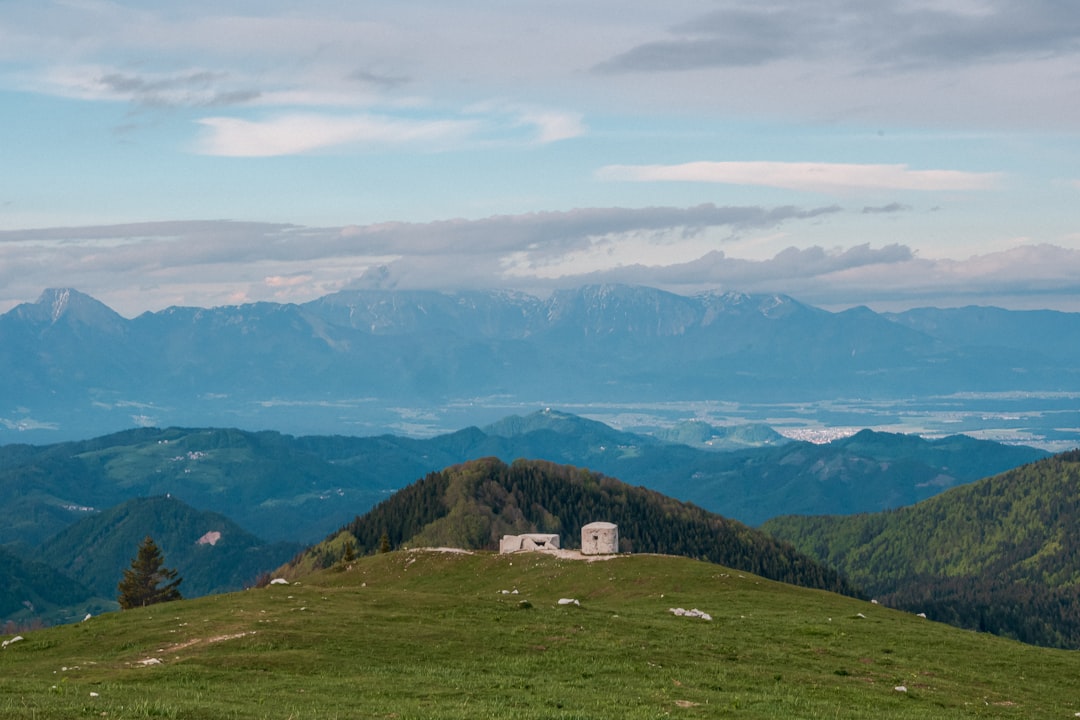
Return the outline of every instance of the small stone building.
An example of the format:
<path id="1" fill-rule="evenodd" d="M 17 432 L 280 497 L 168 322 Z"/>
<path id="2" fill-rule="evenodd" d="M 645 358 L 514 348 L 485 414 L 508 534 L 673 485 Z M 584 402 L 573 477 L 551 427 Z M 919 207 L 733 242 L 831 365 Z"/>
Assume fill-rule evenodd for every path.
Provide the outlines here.
<path id="1" fill-rule="evenodd" d="M 558 534 L 544 534 L 534 533 L 519 535 L 504 535 L 500 541 L 500 553 L 505 554 L 523 551 L 533 551 L 560 548 L 560 539 Z"/>
<path id="2" fill-rule="evenodd" d="M 588 555 L 617 554 L 619 550 L 618 528 L 616 524 L 605 522 L 594 522 L 582 527 L 581 536 L 581 554 Z"/>

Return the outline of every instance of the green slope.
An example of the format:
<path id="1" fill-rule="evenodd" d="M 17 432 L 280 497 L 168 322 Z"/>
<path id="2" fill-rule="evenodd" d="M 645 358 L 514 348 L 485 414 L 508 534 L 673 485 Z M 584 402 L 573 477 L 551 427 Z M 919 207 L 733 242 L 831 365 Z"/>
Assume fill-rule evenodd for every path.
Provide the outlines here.
<path id="1" fill-rule="evenodd" d="M 495 458 L 486 458 L 454 466 L 413 483 L 344 528 L 343 532 L 304 552 L 284 572 L 290 576 L 309 568 L 326 566 L 340 559 L 350 538 L 359 553 L 376 551 L 384 533 L 392 546 L 447 546 L 470 549 L 496 549 L 502 535 L 535 532 L 559 534 L 563 548 L 580 547 L 581 527 L 596 520 L 619 524 L 622 551 L 672 554 L 709 560 L 791 583 L 851 593 L 856 591 L 834 572 L 759 531 L 644 488 L 632 486 L 588 470 L 541 461 L 518 460 L 509 465 Z"/>
<path id="2" fill-rule="evenodd" d="M 452 554 L 401 551 L 371 557 L 305 577 L 302 582 L 105 615 L 80 624 L 33 632 L 0 652 L 0 717 L 66 720 L 77 717 L 210 719 L 482 718 L 632 720 L 663 717 L 777 719 L 1065 718 L 1080 711 L 1080 656 L 960 630 L 847 597 L 775 583 L 715 565 L 679 558 L 634 555 L 592 564 L 537 555 Z M 672 615 L 670 607 L 697 608 L 712 614 L 712 621 Z M 580 605 L 558 605 L 559 598 L 576 598 Z"/>
<path id="3" fill-rule="evenodd" d="M 890 512 L 843 517 L 782 517 L 766 523 L 763 529 L 842 571 L 856 583 L 885 603 L 925 613 L 930 617 L 967 627 L 1010 636 L 1029 642 L 1073 648 L 1080 647 L 1080 451 L 1062 454 L 947 492 L 913 506 Z"/>

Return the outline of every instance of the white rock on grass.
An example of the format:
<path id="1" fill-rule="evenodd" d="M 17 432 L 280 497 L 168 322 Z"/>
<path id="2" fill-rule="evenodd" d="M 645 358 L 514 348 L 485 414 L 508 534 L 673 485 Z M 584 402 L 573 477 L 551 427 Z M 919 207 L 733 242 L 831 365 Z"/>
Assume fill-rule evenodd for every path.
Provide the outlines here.
<path id="1" fill-rule="evenodd" d="M 576 599 L 568 598 L 562 598 L 558 600 L 558 605 L 571 605 L 580 606 L 580 602 Z"/>
<path id="2" fill-rule="evenodd" d="M 677 616 L 698 618 L 709 621 L 713 619 L 710 614 L 695 608 L 694 609 L 688 610 L 681 608 L 669 608 L 669 612 Z"/>
<path id="3" fill-rule="evenodd" d="M 22 635 L 18 635 L 10 639 L 3 641 L 0 645 L 0 647 L 5 649 L 10 645 L 25 639 Z"/>

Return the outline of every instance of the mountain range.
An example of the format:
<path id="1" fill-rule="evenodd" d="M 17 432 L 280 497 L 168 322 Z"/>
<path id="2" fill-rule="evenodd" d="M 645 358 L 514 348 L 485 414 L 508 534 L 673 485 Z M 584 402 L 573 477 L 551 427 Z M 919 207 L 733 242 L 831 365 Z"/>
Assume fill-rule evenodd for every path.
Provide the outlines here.
<path id="1" fill-rule="evenodd" d="M 590 468 L 753 525 L 780 514 L 875 511 L 912 503 L 955 485 L 979 479 L 1045 456 L 1045 451 L 958 436 L 934 440 L 868 431 L 823 445 L 800 441 L 779 443 L 759 428 L 753 430 L 765 445 L 728 452 L 668 442 L 656 437 L 625 432 L 586 418 L 548 409 L 525 416 L 510 416 L 483 429 L 474 427 L 426 439 L 387 435 L 371 437 L 323 436 L 296 437 L 268 431 L 254 433 L 231 429 L 134 429 L 84 441 L 38 446 L 0 445 L 0 545 L 35 548 L 73 523 L 135 498 L 170 495 L 197 509 L 218 512 L 267 541 L 312 543 L 426 473 L 481 457 L 542 459 Z M 699 440 L 719 434 L 697 428 Z"/>
<path id="2" fill-rule="evenodd" d="M 260 303 L 204 309 L 173 307 L 127 320 L 93 298 L 72 289 L 46 290 L 36 302 L 20 304 L 0 317 L 0 441 L 44 441 L 83 438 L 137 425 L 272 428 L 288 432 L 357 434 L 402 423 L 402 408 L 456 407 L 461 413 L 494 397 L 508 404 L 650 403 L 687 401 L 808 402 L 840 398 L 902 398 L 971 393 L 1077 393 L 1080 377 L 1076 363 L 1080 314 L 967 308 L 880 314 L 863 307 L 832 313 L 781 295 L 709 293 L 688 297 L 639 286 L 585 286 L 541 298 L 506 292 L 346 290 L 303 304 Z"/>

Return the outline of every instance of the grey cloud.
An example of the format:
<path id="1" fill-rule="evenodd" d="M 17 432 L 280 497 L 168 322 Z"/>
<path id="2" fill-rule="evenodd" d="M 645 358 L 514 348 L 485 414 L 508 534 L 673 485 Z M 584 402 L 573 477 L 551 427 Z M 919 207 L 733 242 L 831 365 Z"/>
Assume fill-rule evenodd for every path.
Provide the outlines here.
<path id="1" fill-rule="evenodd" d="M 973 303 L 1022 308 L 1050 307 L 1080 312 L 1080 251 L 1049 245 L 1028 246 L 963 260 L 933 260 L 921 258 L 905 245 L 892 245 L 875 249 L 866 244 L 840 251 L 828 251 L 818 246 L 804 249 L 789 248 L 766 260 L 751 260 L 729 257 L 720 251 L 713 251 L 692 262 L 662 267 L 635 265 L 559 279 L 562 286 L 609 282 L 652 285 L 683 294 L 714 289 L 726 289 L 750 292 L 782 292 L 812 304 L 835 307 L 867 305 L 899 309 L 924 305 L 946 306 Z"/>
<path id="2" fill-rule="evenodd" d="M 366 70 L 356 70 L 348 75 L 348 79 L 379 88 L 383 90 L 392 90 L 411 82 L 411 78 L 406 76 L 392 75 L 374 72 Z"/>
<path id="3" fill-rule="evenodd" d="M 254 90 L 218 90 L 214 88 L 227 80 L 227 74 L 207 71 L 200 71 L 163 77 L 149 77 L 111 72 L 98 78 L 98 83 L 111 92 L 130 97 L 131 101 L 141 106 L 162 108 L 175 107 L 217 107 L 248 103 L 260 97 L 261 93 Z"/>
<path id="4" fill-rule="evenodd" d="M 706 228 L 727 226 L 734 229 L 769 228 L 791 220 L 804 220 L 842 211 L 837 205 L 805 210 L 790 206 L 773 208 L 720 206 L 704 204 L 690 208 L 656 207 L 635 209 L 617 208 L 589 208 L 558 212 L 542 212 L 511 216 L 498 216 L 477 220 L 453 220 L 422 224 L 398 223 L 357 228 L 349 234 L 366 252 L 396 252 L 404 250 L 411 254 L 441 253 L 450 250 L 461 254 L 524 251 L 537 256 L 560 255 L 572 249 L 588 247 L 594 237 L 629 232 L 680 229 L 689 234 Z"/>
<path id="5" fill-rule="evenodd" d="M 773 227 L 787 221 L 809 219 L 841 211 L 835 206 L 807 209 L 794 208 L 720 207 L 710 204 L 687 208 L 663 207 L 634 209 L 600 208 L 426 223 L 390 223 L 351 228 L 312 228 L 283 224 L 225 221 L 185 221 L 71 228 L 51 228 L 0 232 L 0 284 L 17 279 L 29 267 L 48 268 L 57 272 L 85 273 L 159 272 L 216 265 L 242 266 L 258 262 L 328 263 L 338 258 L 396 256 L 435 259 L 435 267 L 446 277 L 449 268 L 482 267 L 488 273 L 497 271 L 504 255 L 521 252 L 536 260 L 559 257 L 572 250 L 589 247 L 595 237 L 628 232 L 676 230 L 691 234 L 710 227 L 729 227 L 733 230 Z"/>
<path id="6" fill-rule="evenodd" d="M 911 206 L 904 204 L 894 202 L 889 204 L 881 206 L 864 206 L 862 209 L 862 214 L 884 214 L 902 212 L 906 212 L 912 210 Z"/>
<path id="7" fill-rule="evenodd" d="M 877 249 L 865 244 L 839 252 L 830 252 L 818 246 L 802 249 L 791 247 L 766 260 L 750 260 L 727 257 L 722 251 L 714 250 L 694 261 L 658 268 L 636 266 L 589 274 L 588 282 L 624 282 L 631 278 L 636 282 L 643 282 L 646 276 L 667 286 L 703 286 L 718 284 L 729 287 L 770 285 L 775 290 L 795 279 L 820 278 L 838 272 L 874 265 L 892 265 L 911 262 L 916 257 L 908 246 L 895 244 Z"/>
<path id="8" fill-rule="evenodd" d="M 1080 5 L 1054 0 L 996 0 L 978 12 L 951 11 L 942 7 L 905 9 L 893 3 L 868 3 L 849 0 L 820 0 L 814 4 L 794 0 L 780 0 L 747 9 L 743 3 L 728 2 L 720 9 L 670 28 L 664 37 L 639 45 L 598 64 L 593 70 L 606 73 L 655 72 L 752 66 L 785 59 L 804 60 L 827 58 L 851 63 L 867 73 L 915 67 L 960 65 L 1016 58 L 1041 58 L 1080 51 Z"/>

